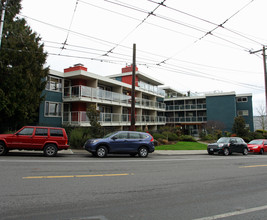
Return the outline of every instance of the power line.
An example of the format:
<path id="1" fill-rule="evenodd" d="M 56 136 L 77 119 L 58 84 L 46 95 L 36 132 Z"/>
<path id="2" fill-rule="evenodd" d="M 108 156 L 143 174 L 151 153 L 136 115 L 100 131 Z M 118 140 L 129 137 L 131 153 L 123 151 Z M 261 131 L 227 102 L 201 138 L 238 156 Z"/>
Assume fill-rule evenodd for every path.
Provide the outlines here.
<path id="1" fill-rule="evenodd" d="M 161 3 L 161 4 L 160 4 L 150 12 L 148 14 L 140 23 L 127 34 L 117 45 L 108 51 L 107 52 L 107 53 L 102 56 L 106 56 L 110 53 L 115 49 L 130 36 L 136 29 L 140 26 L 152 15 L 154 15 L 154 12 L 161 6 L 159 5 L 163 4 L 166 0 L 163 0 Z M 105 0 L 107 1 L 109 0 Z"/>
<path id="2" fill-rule="evenodd" d="M 61 49 L 60 53 L 59 54 L 61 54 L 61 52 L 65 49 L 65 45 L 66 46 L 70 31 L 74 18 L 75 13 L 78 5 L 78 1 L 80 0 L 76 0 L 76 2 L 73 14 L 71 20 L 68 30 L 66 38 Z"/>

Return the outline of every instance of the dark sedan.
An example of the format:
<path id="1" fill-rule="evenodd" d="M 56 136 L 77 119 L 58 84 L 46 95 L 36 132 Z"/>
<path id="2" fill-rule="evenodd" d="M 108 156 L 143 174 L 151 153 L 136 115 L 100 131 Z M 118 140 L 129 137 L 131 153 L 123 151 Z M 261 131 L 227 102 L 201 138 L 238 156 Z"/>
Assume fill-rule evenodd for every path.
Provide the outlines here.
<path id="1" fill-rule="evenodd" d="M 227 156 L 228 155 L 232 154 L 234 152 L 238 153 L 242 153 L 243 155 L 247 155 L 248 153 L 248 149 L 247 145 L 243 139 L 238 137 L 222 137 L 215 143 L 209 144 L 207 148 L 208 154 L 212 155 L 216 152 L 221 153 Z"/>
<path id="2" fill-rule="evenodd" d="M 120 131 L 111 133 L 107 135 L 101 139 L 88 139 L 84 145 L 84 148 L 95 156 L 101 157 L 105 157 L 109 154 L 129 154 L 132 156 L 139 155 L 139 157 L 147 157 L 149 153 L 154 152 L 154 138 L 150 134 L 142 132 L 124 131 Z"/>

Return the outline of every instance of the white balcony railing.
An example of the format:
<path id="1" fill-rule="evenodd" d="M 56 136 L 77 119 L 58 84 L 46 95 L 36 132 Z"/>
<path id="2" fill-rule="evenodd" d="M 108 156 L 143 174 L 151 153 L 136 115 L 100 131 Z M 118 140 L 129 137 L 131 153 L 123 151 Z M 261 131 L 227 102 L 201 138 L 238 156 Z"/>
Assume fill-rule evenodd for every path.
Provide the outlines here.
<path id="1" fill-rule="evenodd" d="M 121 125 L 130 125 L 131 121 L 131 115 L 127 114 L 107 113 L 100 113 L 100 115 L 99 122 L 100 122 L 102 126 Z M 80 125 L 88 125 L 91 123 L 90 122 L 86 113 L 87 112 L 81 111 L 76 111 L 72 112 L 64 112 L 63 117 L 63 124 Z M 136 115 L 135 117 L 136 121 L 136 125 L 147 125 L 152 124 L 154 125 L 161 124 L 161 125 L 166 123 L 166 117 L 164 116 Z"/>
<path id="2" fill-rule="evenodd" d="M 205 116 L 195 116 L 191 117 L 166 117 L 166 123 L 179 123 L 194 122 L 207 122 L 207 117 Z"/>
<path id="3" fill-rule="evenodd" d="M 88 98 L 95 101 L 99 100 L 104 101 L 108 101 L 114 103 L 120 104 L 131 105 L 131 96 L 126 95 L 118 93 L 102 90 L 101 89 L 78 85 L 79 86 L 65 87 L 64 90 L 64 101 L 69 101 L 73 100 L 75 101 L 78 99 L 84 98 Z M 145 108 L 165 111 L 166 106 L 165 103 L 162 103 L 136 97 L 135 100 L 136 103 L 135 106 Z"/>
<path id="4" fill-rule="evenodd" d="M 178 111 L 193 110 L 205 110 L 206 108 L 206 104 L 187 104 L 185 105 L 167 105 L 166 107 L 166 111 Z"/>

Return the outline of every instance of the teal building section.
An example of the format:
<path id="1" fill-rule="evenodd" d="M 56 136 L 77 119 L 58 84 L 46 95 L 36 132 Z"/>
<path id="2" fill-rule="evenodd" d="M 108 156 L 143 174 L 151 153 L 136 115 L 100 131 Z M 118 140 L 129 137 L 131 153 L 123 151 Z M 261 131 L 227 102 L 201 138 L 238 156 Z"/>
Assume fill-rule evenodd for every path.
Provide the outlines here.
<path id="1" fill-rule="evenodd" d="M 248 115 L 244 115 L 242 116 L 245 120 L 246 124 L 249 125 L 249 130 L 253 132 L 254 131 L 253 114 L 252 95 L 251 97 L 251 95 L 245 96 L 246 95 L 242 96 L 247 101 L 238 102 L 236 103 L 237 111 L 248 111 Z"/>
<path id="2" fill-rule="evenodd" d="M 44 90 L 42 94 L 43 97 L 43 95 L 45 96 L 45 100 L 40 104 L 39 113 L 39 125 L 42 126 L 43 126 L 62 127 L 62 115 L 60 118 L 59 116 L 55 117 L 51 117 L 45 116 L 45 103 L 46 101 L 55 102 L 60 102 L 63 106 L 62 93 L 60 92 L 56 92 L 52 91 Z"/>
<path id="3" fill-rule="evenodd" d="M 223 123 L 224 129 L 223 127 L 223 131 L 226 131 L 231 132 L 232 130 L 234 119 L 236 116 L 236 98 L 235 94 L 226 95 L 224 94 L 223 96 L 217 95 L 219 96 L 213 96 L 215 95 L 210 96 L 206 96 L 206 107 L 207 121 L 217 121 L 221 123 Z"/>

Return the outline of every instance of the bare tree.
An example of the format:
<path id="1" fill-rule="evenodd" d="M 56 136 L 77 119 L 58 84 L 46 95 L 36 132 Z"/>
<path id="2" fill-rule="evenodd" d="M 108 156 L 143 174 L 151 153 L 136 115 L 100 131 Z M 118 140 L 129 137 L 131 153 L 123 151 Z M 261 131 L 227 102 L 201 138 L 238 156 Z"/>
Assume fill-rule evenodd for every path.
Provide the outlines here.
<path id="1" fill-rule="evenodd" d="M 260 104 L 256 109 L 258 116 L 256 116 L 256 119 L 255 117 L 257 125 L 260 126 L 261 129 L 264 130 L 267 128 L 267 119 L 265 106 L 264 104 Z"/>

